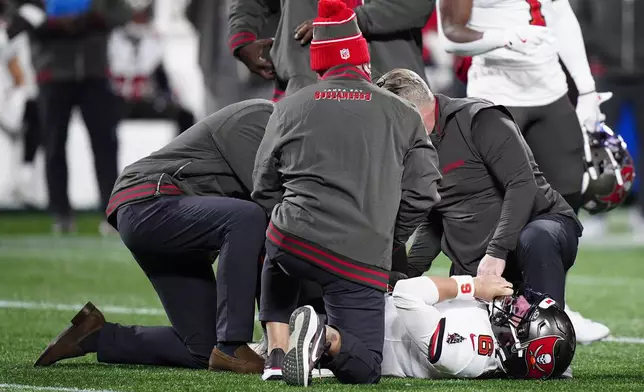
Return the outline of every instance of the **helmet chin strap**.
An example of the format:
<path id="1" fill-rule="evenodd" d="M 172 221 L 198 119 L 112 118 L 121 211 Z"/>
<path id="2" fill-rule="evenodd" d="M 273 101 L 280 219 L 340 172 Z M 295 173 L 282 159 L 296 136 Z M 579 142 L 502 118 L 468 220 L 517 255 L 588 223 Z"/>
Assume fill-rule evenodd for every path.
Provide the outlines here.
<path id="1" fill-rule="evenodd" d="M 615 159 L 613 154 L 611 150 L 605 146 L 605 150 L 610 160 L 612 165 L 615 169 L 614 170 L 617 181 L 617 183 L 622 187 L 624 183 L 623 178 L 621 172 L 620 166 Z"/>
<path id="2" fill-rule="evenodd" d="M 513 324 L 514 323 L 510 322 L 509 325 L 510 330 L 515 341 L 515 344 L 514 344 L 516 352 L 518 353 L 519 358 L 523 358 L 523 352 L 521 342 L 520 342 L 516 333 L 516 329 Z"/>
<path id="3" fill-rule="evenodd" d="M 592 156 L 588 134 L 586 127 L 582 125 L 582 134 L 584 141 L 584 151 L 585 159 L 588 165 L 588 172 L 592 180 L 596 180 L 598 177 L 597 171 L 592 163 Z"/>

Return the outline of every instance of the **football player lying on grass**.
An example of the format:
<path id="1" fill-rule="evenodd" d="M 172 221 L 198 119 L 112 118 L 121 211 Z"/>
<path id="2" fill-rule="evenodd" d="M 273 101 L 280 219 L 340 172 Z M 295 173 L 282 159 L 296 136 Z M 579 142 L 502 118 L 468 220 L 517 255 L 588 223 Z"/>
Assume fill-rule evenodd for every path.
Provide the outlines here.
<path id="1" fill-rule="evenodd" d="M 501 277 L 493 276 L 454 276 L 450 278 L 422 276 L 398 281 L 392 293 L 386 297 L 385 338 L 382 367 L 383 376 L 426 378 L 470 378 L 505 377 L 531 379 L 566 378 L 566 374 L 575 352 L 576 342 L 574 331 L 567 314 L 548 296 L 526 289 L 521 293 L 513 294 L 512 285 Z"/>

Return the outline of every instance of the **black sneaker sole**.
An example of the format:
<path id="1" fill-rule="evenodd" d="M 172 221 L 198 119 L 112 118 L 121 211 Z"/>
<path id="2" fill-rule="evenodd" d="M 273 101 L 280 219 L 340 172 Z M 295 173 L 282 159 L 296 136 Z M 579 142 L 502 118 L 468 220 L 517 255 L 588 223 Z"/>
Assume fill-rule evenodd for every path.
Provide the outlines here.
<path id="1" fill-rule="evenodd" d="M 290 340 L 289 341 L 289 350 L 286 354 L 282 367 L 283 379 L 288 385 L 307 386 L 311 383 L 311 371 L 313 366 L 316 361 L 311 359 L 311 355 L 318 357 L 323 349 L 319 347 L 321 345 L 318 341 L 318 352 L 314 352 L 316 349 L 311 347 L 317 334 L 319 338 L 321 326 L 317 315 L 311 306 L 306 306 L 297 309 L 291 316 L 289 323 Z"/>

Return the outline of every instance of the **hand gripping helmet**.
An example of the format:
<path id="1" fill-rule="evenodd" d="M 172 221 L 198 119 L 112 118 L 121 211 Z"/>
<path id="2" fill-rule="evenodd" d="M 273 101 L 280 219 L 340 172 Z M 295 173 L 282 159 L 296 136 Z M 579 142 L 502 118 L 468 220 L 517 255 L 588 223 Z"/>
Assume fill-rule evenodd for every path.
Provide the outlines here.
<path id="1" fill-rule="evenodd" d="M 617 135 L 604 123 L 600 123 L 595 132 L 584 132 L 585 146 L 585 158 L 587 167 L 583 177 L 582 189 L 583 199 L 583 208 L 592 214 L 610 211 L 624 202 L 632 186 L 635 175 L 634 165 L 625 143 L 621 137 Z"/>
<path id="2" fill-rule="evenodd" d="M 571 363 L 576 349 L 576 336 L 571 322 L 564 310 L 556 304 L 554 300 L 545 295 L 526 289 L 522 295 L 517 295 L 495 299 L 491 306 L 490 321 L 499 346 L 497 350 L 505 373 L 512 378 L 529 379 L 542 379 L 555 378 L 561 376 Z"/>

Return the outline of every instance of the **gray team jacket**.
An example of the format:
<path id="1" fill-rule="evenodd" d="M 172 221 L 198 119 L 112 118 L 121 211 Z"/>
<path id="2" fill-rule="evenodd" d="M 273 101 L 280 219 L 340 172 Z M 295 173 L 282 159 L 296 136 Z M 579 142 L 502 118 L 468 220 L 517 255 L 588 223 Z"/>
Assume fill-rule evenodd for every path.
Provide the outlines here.
<path id="1" fill-rule="evenodd" d="M 306 87 L 277 103 L 269 122 L 255 161 L 252 198 L 272 216 L 266 238 L 279 248 L 343 278 L 385 291 L 388 283 L 393 245 L 404 243 L 439 199 L 436 182 L 440 177 L 436 152 L 427 137 L 420 115 L 411 105 L 370 83 L 367 75 L 349 64 L 331 68 L 319 83 Z"/>
<path id="2" fill-rule="evenodd" d="M 349 6 L 355 6 L 355 11 L 360 29 L 370 45 L 372 72 L 374 79 L 395 68 L 407 68 L 421 75 L 425 75 L 422 55 L 421 28 L 425 25 L 434 8 L 435 0 L 365 0 L 363 6 L 361 0 L 346 0 Z M 229 47 L 232 53 L 236 54 L 238 49 L 254 41 L 271 13 L 281 12 L 281 16 L 270 55 L 276 68 L 278 79 L 286 81 L 300 77 L 315 83 L 317 76 L 310 68 L 309 46 L 302 46 L 294 37 L 295 30 L 302 22 L 314 19 L 317 14 L 317 0 L 281 0 L 281 7 L 277 0 L 233 0 L 229 15 Z"/>
<path id="3" fill-rule="evenodd" d="M 165 195 L 212 195 L 251 200 L 253 162 L 269 118 L 273 111 L 273 102 L 261 99 L 253 99 L 230 105 L 211 115 L 184 132 L 158 151 L 126 167 L 116 181 L 106 212 L 108 219 L 112 225 L 116 227 L 116 212 L 121 206 L 151 199 Z"/>

